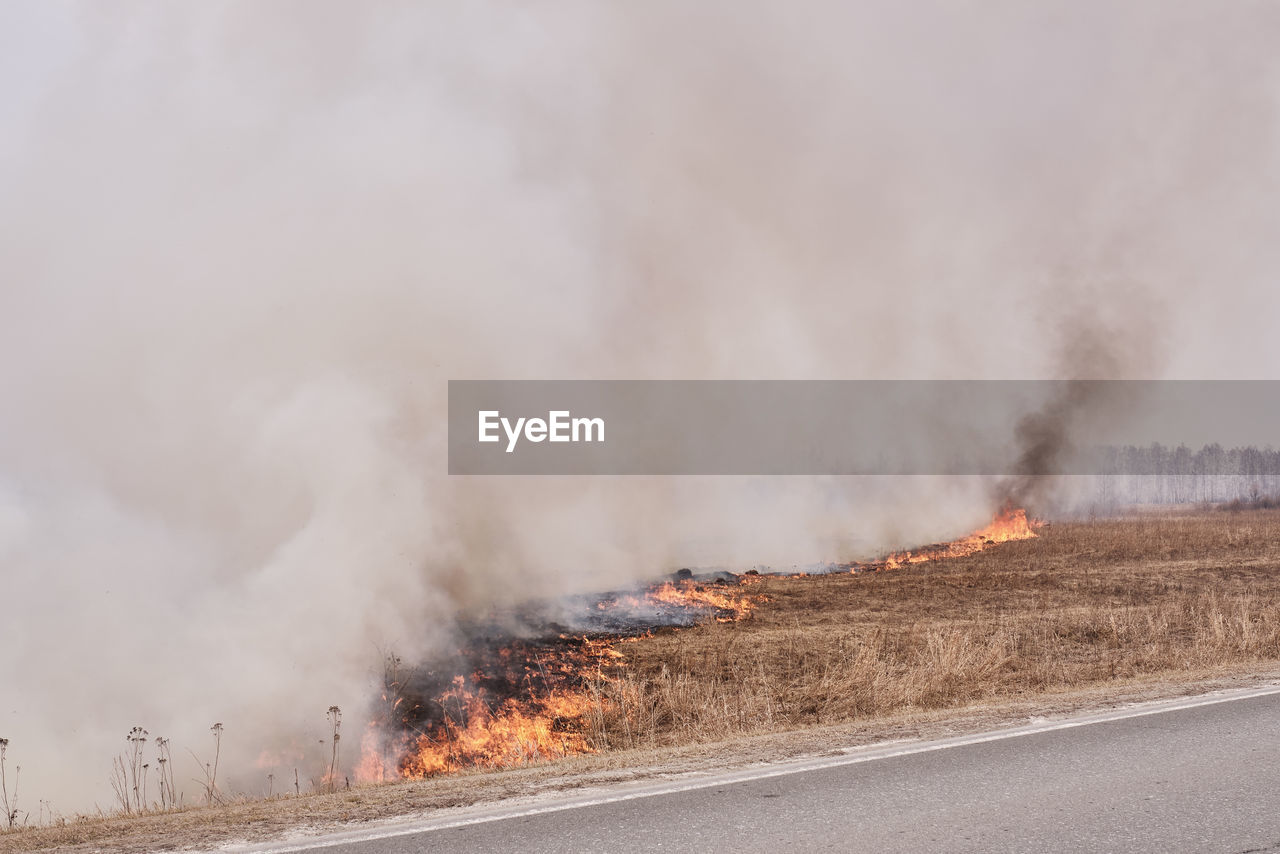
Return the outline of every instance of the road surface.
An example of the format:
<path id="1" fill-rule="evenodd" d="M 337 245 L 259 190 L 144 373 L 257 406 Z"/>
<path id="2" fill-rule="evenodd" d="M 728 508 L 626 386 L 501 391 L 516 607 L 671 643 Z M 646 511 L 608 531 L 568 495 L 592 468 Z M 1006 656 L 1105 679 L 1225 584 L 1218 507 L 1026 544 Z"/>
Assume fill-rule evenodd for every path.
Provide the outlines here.
<path id="1" fill-rule="evenodd" d="M 436 851 L 592 852 L 714 851 L 752 852 L 813 851 L 852 852 L 1276 852 L 1280 854 L 1280 686 L 1136 707 L 940 741 L 894 744 L 842 751 L 837 755 L 711 776 L 558 795 L 533 802 L 449 811 L 407 824 L 364 829 L 311 840 L 239 847 L 242 852 L 360 854 Z"/>

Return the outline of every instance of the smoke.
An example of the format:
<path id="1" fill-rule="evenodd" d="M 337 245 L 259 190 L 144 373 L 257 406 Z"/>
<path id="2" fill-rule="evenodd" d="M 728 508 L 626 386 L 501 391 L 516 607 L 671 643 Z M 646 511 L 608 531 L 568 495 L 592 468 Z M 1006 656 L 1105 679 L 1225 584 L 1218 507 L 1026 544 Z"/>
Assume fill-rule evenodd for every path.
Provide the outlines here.
<path id="1" fill-rule="evenodd" d="M 1162 360 L 1160 327 L 1165 308 L 1141 290 L 1120 301 L 1129 314 L 1120 325 L 1105 318 L 1100 311 L 1088 306 L 1058 307 L 1055 324 L 1047 326 L 1055 337 L 1056 383 L 1049 384 L 1050 394 L 1041 405 L 1018 420 L 1013 435 L 1017 453 L 1012 476 L 1001 479 L 995 484 L 998 504 L 1047 513 L 1070 511 L 1092 500 L 1087 488 L 1083 490 L 1066 474 L 1081 449 L 1077 443 L 1099 434 L 1139 406 L 1130 387 L 1119 387 L 1100 381 L 1154 376 Z"/>
<path id="2" fill-rule="evenodd" d="M 208 726 L 221 721 L 227 786 L 256 793 L 271 770 L 317 774 L 328 706 L 342 706 L 345 732 L 357 732 L 385 650 L 412 660 L 445 642 L 456 612 L 625 583 L 685 563 L 810 561 L 951 536 L 986 521 L 990 485 L 975 480 L 451 479 L 444 475 L 447 378 L 992 378 L 1062 376 L 1062 306 L 1082 312 L 1071 330 L 1109 329 L 1123 343 L 1159 334 L 1179 347 L 1142 346 L 1188 377 L 1274 363 L 1276 188 L 1274 10 L 1246 5 L 1057 3 L 969 8 L 893 4 L 587 3 L 163 4 L 7 4 L 0 39 L 0 265 L 0 730 L 23 769 L 23 790 L 66 810 L 109 801 L 109 761 L 135 723 L 172 738 L 186 780 L 213 748 Z M 1073 400 L 1024 431 L 1030 474 L 1064 442 Z M 1124 344 L 1107 374 L 1154 371 L 1158 360 L 1131 362 Z M 1234 331 L 1229 342 L 1190 344 L 1205 325 Z"/>

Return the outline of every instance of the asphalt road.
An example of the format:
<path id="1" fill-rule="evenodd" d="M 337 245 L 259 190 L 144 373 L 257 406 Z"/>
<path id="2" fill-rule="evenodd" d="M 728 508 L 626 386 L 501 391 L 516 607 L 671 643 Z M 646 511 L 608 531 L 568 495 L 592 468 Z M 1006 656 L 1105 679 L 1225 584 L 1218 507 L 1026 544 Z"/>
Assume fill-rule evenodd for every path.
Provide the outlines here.
<path id="1" fill-rule="evenodd" d="M 557 800 L 458 811 L 407 826 L 361 831 L 285 845 L 245 847 L 258 852 L 324 851 L 328 854 L 501 851 L 535 852 L 783 851 L 897 852 L 1280 852 L 1280 690 L 1270 689 L 1144 707 L 935 742 L 882 746 L 825 758 L 704 778 L 559 796 Z"/>

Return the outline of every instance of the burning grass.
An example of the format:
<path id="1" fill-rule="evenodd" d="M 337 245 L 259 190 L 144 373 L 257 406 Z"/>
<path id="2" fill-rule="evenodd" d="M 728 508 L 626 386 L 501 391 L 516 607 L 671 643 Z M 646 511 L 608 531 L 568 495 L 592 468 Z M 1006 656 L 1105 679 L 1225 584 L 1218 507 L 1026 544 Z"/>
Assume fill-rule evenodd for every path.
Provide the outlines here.
<path id="1" fill-rule="evenodd" d="M 1174 515 L 1039 526 L 1020 511 L 1005 511 L 989 527 L 954 542 L 897 553 L 877 562 L 844 566 L 854 571 L 798 577 L 748 575 L 712 583 L 674 582 L 600 600 L 597 609 L 648 615 L 631 638 L 570 635 L 473 647 L 463 674 L 445 682 L 437 675 L 392 684 L 396 716 L 384 719 L 385 732 L 377 741 L 376 779 L 428 776 L 471 766 L 500 767 L 618 748 L 671 746 L 919 710 L 937 709 L 1086 686 L 1128 677 L 1280 658 L 1280 512 Z M 674 628 L 663 628 L 653 608 L 664 608 Z"/>
<path id="2" fill-rule="evenodd" d="M 513 639 L 500 633 L 495 636 L 486 622 L 463 630 L 470 637 L 460 649 L 420 668 L 401 673 L 399 659 L 389 660 L 382 698 L 382 713 L 365 736 L 358 779 L 377 782 L 396 777 L 422 778 L 470 767 L 508 767 L 598 750 L 607 702 L 602 692 L 621 676 L 623 655 L 617 647 L 665 627 L 694 625 L 703 621 L 735 621 L 747 618 L 764 597 L 751 589 L 759 578 L 722 576 L 709 580 L 680 579 L 631 592 L 607 594 L 591 602 L 586 614 L 563 613 L 562 617 L 595 630 L 591 633 L 560 632 L 534 639 Z M 559 629 L 558 623 L 546 621 L 544 627 Z"/>
<path id="3" fill-rule="evenodd" d="M 984 528 L 966 537 L 950 542 L 907 551 L 891 553 L 879 566 L 886 569 L 896 569 L 907 565 L 967 556 L 1001 543 L 1033 538 L 1041 524 L 1028 518 L 1025 509 L 1006 507 Z"/>
<path id="4" fill-rule="evenodd" d="M 739 576 L 722 572 L 703 579 L 686 576 L 631 592 L 605 594 L 592 602 L 576 601 L 577 608 L 589 605 L 586 615 L 572 613 L 575 602 L 560 603 L 561 617 L 580 627 L 578 633 L 545 634 L 557 623 L 531 612 L 522 616 L 542 628 L 544 638 L 533 640 L 488 636 L 493 624 L 473 626 L 463 647 L 420 671 L 388 674 L 382 699 L 384 708 L 364 740 L 358 778 L 374 783 L 393 777 L 421 778 L 471 767 L 506 767 L 605 749 L 619 740 L 632 745 L 638 725 L 656 739 L 656 722 L 631 719 L 635 708 L 657 708 L 626 663 L 621 644 L 668 629 L 712 621 L 727 624 L 748 620 L 759 604 L 768 600 L 758 573 Z M 836 568 L 852 574 L 971 555 L 999 543 L 1035 537 L 1034 525 L 1020 509 L 1006 508 L 985 528 L 959 540 L 894 554 L 873 563 L 852 563 Z"/>

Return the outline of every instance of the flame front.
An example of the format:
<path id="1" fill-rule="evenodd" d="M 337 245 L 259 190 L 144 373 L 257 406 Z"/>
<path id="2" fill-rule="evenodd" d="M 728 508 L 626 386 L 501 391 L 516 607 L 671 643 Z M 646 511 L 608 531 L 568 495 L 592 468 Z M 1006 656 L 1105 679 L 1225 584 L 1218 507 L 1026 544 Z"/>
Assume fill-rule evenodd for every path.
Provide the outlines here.
<path id="1" fill-rule="evenodd" d="M 608 711 L 600 686 L 619 678 L 626 661 L 619 647 L 663 626 L 683 626 L 711 619 L 728 622 L 746 619 L 766 597 L 752 589 L 763 579 L 756 573 L 705 582 L 690 580 L 669 581 L 633 594 L 612 594 L 594 602 L 594 612 L 626 630 L 607 629 L 594 635 L 565 633 L 544 641 L 507 640 L 499 645 L 459 651 L 457 660 L 469 662 L 462 675 L 424 677 L 427 688 L 406 692 L 405 680 L 392 671 L 388 673 L 381 720 L 372 723 L 362 739 L 362 756 L 357 775 L 362 782 L 377 782 L 396 777 L 423 778 L 471 767 L 507 767 L 596 751 L 594 738 Z M 1036 523 L 1021 509 L 1006 508 L 981 530 L 955 541 L 892 554 L 880 561 L 847 565 L 856 573 L 969 555 L 999 543 L 1036 537 Z"/>
<path id="2" fill-rule="evenodd" d="M 482 695 L 458 676 L 453 687 L 443 695 L 444 706 L 452 708 L 437 732 L 419 735 L 410 752 L 400 764 L 400 772 L 404 777 L 421 778 L 468 766 L 505 767 L 525 764 L 533 760 L 555 758 L 592 750 L 583 731 L 583 720 L 592 707 L 591 698 L 585 694 L 567 690 L 542 697 L 508 698 L 492 709 Z"/>
<path id="3" fill-rule="evenodd" d="M 1007 507 L 1000 511 L 989 525 L 970 535 L 954 541 L 909 551 L 890 553 L 876 568 L 895 569 L 905 565 L 941 559 L 963 557 L 983 550 L 994 544 L 1037 537 L 1034 529 L 1043 523 L 1028 518 L 1024 509 Z"/>
<path id="4" fill-rule="evenodd" d="M 711 612 L 716 620 L 722 622 L 733 622 L 749 617 L 762 597 L 743 595 L 740 590 L 726 585 L 721 589 L 712 586 L 684 583 L 666 582 L 649 589 L 643 596 L 643 601 L 651 605 L 667 605 L 698 616 Z M 642 604 L 631 597 L 625 597 L 603 607 L 616 607 L 620 604 L 631 607 Z M 751 584 L 748 575 L 739 579 L 739 585 Z"/>
<path id="5" fill-rule="evenodd" d="M 598 683 L 615 679 L 623 655 L 618 646 L 639 636 L 598 638 L 565 634 L 545 642 L 512 641 L 490 650 L 463 650 L 460 655 L 481 661 L 470 674 L 453 676 L 447 687 L 417 703 L 407 703 L 399 679 L 388 679 L 382 722 L 375 722 L 363 739 L 358 780 L 376 783 L 390 777 L 423 778 L 471 767 L 509 767 L 596 750 L 589 735 L 590 722 L 601 720 L 605 710 Z M 676 581 L 656 585 L 640 593 L 606 597 L 595 606 L 602 611 L 625 613 L 643 626 L 648 619 L 655 625 L 686 624 L 707 619 L 730 621 L 746 618 L 762 596 L 748 591 L 749 583 Z"/>

